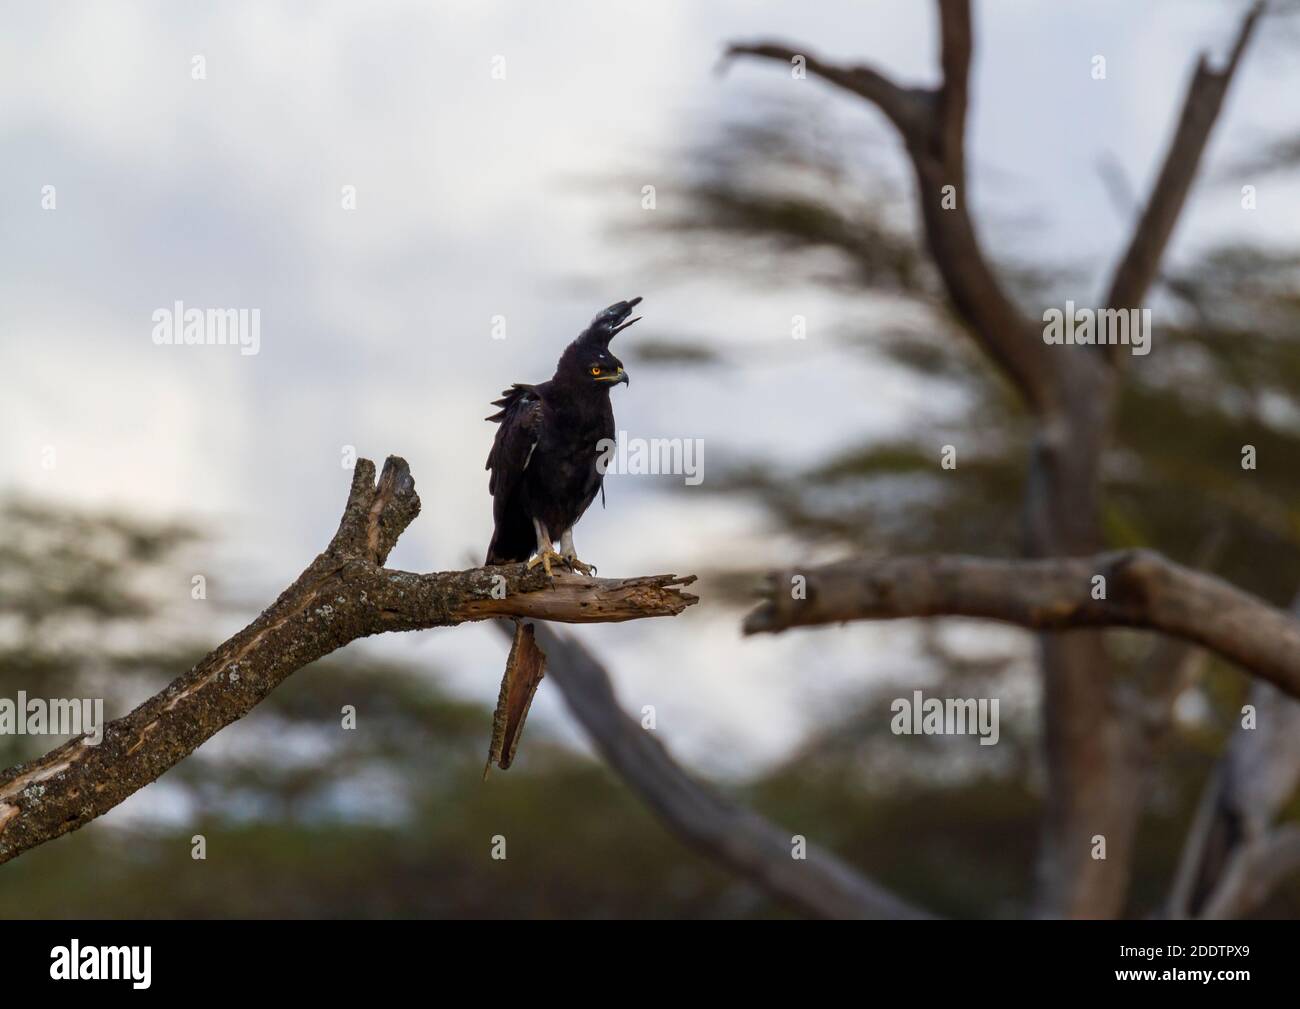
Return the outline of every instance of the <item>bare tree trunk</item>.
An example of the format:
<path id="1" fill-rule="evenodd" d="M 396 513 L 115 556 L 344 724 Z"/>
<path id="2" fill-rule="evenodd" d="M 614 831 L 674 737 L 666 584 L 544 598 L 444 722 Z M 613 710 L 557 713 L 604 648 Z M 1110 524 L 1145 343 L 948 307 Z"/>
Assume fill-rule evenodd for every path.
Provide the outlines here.
<path id="1" fill-rule="evenodd" d="M 729 55 L 780 60 L 803 59 L 808 71 L 878 106 L 897 130 L 913 163 L 923 231 L 955 311 L 976 341 L 1022 396 L 1036 423 L 1024 508 L 1025 550 L 1030 557 L 1080 557 L 1100 549 L 1100 471 L 1113 417 L 1121 359 L 1113 348 L 1046 348 L 1040 326 L 1025 316 L 1003 290 L 980 245 L 969 210 L 964 143 L 973 34 L 970 0 L 939 0 L 941 84 L 931 89 L 901 87 L 872 67 L 832 65 L 801 48 L 775 42 L 731 45 Z M 1046 784 L 1036 910 L 1043 916 L 1113 917 L 1123 910 L 1141 795 L 1141 764 L 1149 757 L 1137 738 L 1141 728 L 1120 704 L 1102 634 L 1087 630 L 1041 636 Z M 1261 1 L 1247 12 L 1225 67 L 1215 70 L 1203 56 L 1196 68 L 1163 167 L 1110 284 L 1105 307 L 1133 308 L 1147 295 L 1181 212 L 1222 101 L 1264 7 Z"/>

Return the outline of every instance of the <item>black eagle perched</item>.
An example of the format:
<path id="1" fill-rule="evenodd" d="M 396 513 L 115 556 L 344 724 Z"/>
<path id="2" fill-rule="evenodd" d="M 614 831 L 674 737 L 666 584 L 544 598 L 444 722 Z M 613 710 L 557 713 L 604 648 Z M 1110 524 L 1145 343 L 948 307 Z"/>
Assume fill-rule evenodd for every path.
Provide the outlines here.
<path id="1" fill-rule="evenodd" d="M 552 379 L 537 385 L 515 384 L 493 403 L 502 409 L 486 419 L 500 423 L 487 462 L 495 525 L 485 564 L 496 565 L 527 561 L 542 563 L 549 575 L 556 556 L 572 569 L 590 574 L 594 569 L 577 558 L 571 530 L 603 487 L 603 474 L 598 466 L 603 439 L 611 443 L 617 434 L 609 392 L 616 385 L 630 383 L 621 361 L 608 351 L 611 338 L 638 320 L 629 316 L 641 297 L 609 306 L 563 351 Z M 558 540 L 562 546 L 557 556 L 553 544 Z"/>
<path id="2" fill-rule="evenodd" d="M 612 443 L 617 435 L 609 391 L 616 385 L 630 383 L 622 362 L 608 350 L 611 339 L 640 318 L 629 318 L 640 297 L 606 307 L 562 353 L 552 379 L 537 385 L 515 384 L 493 403 L 502 409 L 486 419 L 500 424 L 487 460 L 495 526 L 485 563 L 490 566 L 528 561 L 530 567 L 541 563 L 549 576 L 556 561 L 588 576 L 596 569 L 578 559 L 573 542 L 573 527 L 603 489 L 602 442 Z M 495 712 L 486 774 L 494 762 L 504 770 L 511 765 L 534 693 L 544 674 L 545 658 L 534 638 L 533 625 L 515 621 L 514 637 Z"/>

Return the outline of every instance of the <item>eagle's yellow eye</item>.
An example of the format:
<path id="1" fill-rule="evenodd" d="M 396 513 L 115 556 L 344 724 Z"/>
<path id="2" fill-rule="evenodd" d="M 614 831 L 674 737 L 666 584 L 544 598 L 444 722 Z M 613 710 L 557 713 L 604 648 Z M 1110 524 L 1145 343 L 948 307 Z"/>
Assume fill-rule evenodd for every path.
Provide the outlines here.
<path id="1" fill-rule="evenodd" d="M 600 375 L 602 370 L 600 366 L 591 366 L 590 371 L 591 375 L 596 376 Z"/>

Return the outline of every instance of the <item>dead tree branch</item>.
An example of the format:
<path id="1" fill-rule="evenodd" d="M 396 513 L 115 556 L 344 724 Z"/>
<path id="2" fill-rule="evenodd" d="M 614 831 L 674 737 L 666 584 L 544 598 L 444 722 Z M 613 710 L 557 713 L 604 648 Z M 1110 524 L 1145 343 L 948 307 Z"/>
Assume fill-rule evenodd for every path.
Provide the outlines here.
<path id="1" fill-rule="evenodd" d="M 1145 296 L 1158 273 L 1160 262 L 1180 216 L 1229 86 L 1266 5 L 1261 0 L 1251 7 L 1243 19 L 1229 57 L 1221 69 L 1211 68 L 1206 54 L 1201 55 L 1189 85 L 1178 124 L 1141 216 L 1138 220 L 1123 257 L 1115 269 L 1105 303 L 1112 308 L 1136 308 Z M 1116 356 L 1121 348 L 1113 346 L 1108 349 Z"/>
<path id="2" fill-rule="evenodd" d="M 930 916 L 868 880 L 829 851 L 808 844 L 805 859 L 792 858 L 792 835 L 749 810 L 729 801 L 687 774 L 658 739 L 620 709 L 608 672 L 589 650 L 576 640 L 539 623 L 535 635 L 547 655 L 549 677 L 558 684 L 568 707 L 611 768 L 684 843 L 752 881 L 771 895 L 808 915 L 825 918 L 925 918 Z"/>
<path id="3" fill-rule="evenodd" d="M 1082 628 L 1125 627 L 1150 629 L 1206 647 L 1294 696 L 1300 696 L 1300 620 L 1216 577 L 1184 567 L 1148 550 L 1130 550 L 1085 557 L 1022 561 L 960 556 L 932 556 L 850 560 L 806 570 L 791 569 L 771 575 L 771 589 L 765 601 L 747 616 L 743 629 L 750 634 L 855 620 L 942 616 L 964 616 L 997 620 L 1039 630 L 1065 631 Z M 1094 598 L 1097 576 L 1104 577 L 1105 598 Z M 790 591 L 798 578 L 803 599 Z"/>
<path id="4" fill-rule="evenodd" d="M 1249 695 L 1254 721 L 1235 730 L 1207 783 L 1188 835 L 1168 903 L 1167 914 L 1174 918 L 1195 917 L 1219 918 L 1243 916 L 1265 901 L 1280 879 L 1300 868 L 1300 826 L 1276 826 L 1274 822 L 1294 794 L 1300 779 L 1300 702 L 1268 683 L 1255 681 Z"/>
<path id="5" fill-rule="evenodd" d="M 1288 824 L 1276 828 L 1259 838 L 1244 843 L 1235 850 L 1219 884 L 1198 917 L 1205 919 L 1240 918 L 1254 910 L 1265 901 L 1279 883 L 1300 869 L 1300 826 Z"/>
<path id="6" fill-rule="evenodd" d="M 398 538 L 419 512 L 420 503 L 406 462 L 390 456 L 376 485 L 374 463 L 358 460 L 343 518 L 330 544 L 277 600 L 254 621 L 129 714 L 107 724 L 98 746 L 80 736 L 39 758 L 0 772 L 0 863 L 88 823 L 162 775 L 218 731 L 247 714 L 291 673 L 356 639 L 384 632 L 442 627 L 498 616 L 536 617 L 563 622 L 603 622 L 675 615 L 698 600 L 681 589 L 695 578 L 666 575 L 622 580 L 557 577 L 553 582 L 539 569 L 516 565 L 422 575 L 382 567 Z"/>
<path id="7" fill-rule="evenodd" d="M 1053 380 L 1039 326 L 1031 322 L 1012 301 L 986 258 L 969 211 L 964 138 L 970 64 L 973 46 L 969 0 L 940 0 L 942 81 L 936 88 L 904 88 L 869 66 L 838 66 L 811 54 L 808 49 L 774 41 L 731 44 L 726 58 L 756 57 L 785 63 L 802 59 L 808 72 L 872 103 L 890 120 L 902 139 L 914 169 L 922 223 L 928 246 L 956 311 L 975 338 L 1031 404 L 1042 406 L 1054 396 Z"/>

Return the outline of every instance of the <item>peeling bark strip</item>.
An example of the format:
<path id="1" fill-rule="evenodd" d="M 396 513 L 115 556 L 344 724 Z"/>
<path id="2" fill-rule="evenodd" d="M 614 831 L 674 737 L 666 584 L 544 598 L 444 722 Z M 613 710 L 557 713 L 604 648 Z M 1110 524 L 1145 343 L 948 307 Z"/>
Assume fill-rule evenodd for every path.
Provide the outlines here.
<path id="1" fill-rule="evenodd" d="M 43 756 L 0 772 L 0 863 L 81 826 L 104 813 L 181 761 L 215 733 L 248 713 L 291 673 L 356 639 L 383 632 L 449 626 L 494 616 L 538 617 L 561 622 L 603 622 L 675 615 L 698 600 L 681 589 L 695 578 L 664 575 L 622 580 L 558 577 L 552 583 L 540 568 L 529 572 L 523 564 L 427 574 L 392 571 L 382 566 L 402 532 L 418 514 L 421 505 L 405 460 L 389 456 L 376 486 L 374 463 L 358 459 L 344 515 L 330 544 L 280 597 L 252 623 L 129 714 L 105 725 L 102 743 L 93 747 L 76 738 Z"/>
<path id="2" fill-rule="evenodd" d="M 1150 629 L 1203 646 L 1300 698 L 1300 619 L 1216 577 L 1177 564 L 1150 550 L 1125 550 L 1090 557 L 1021 561 L 962 556 L 932 556 L 850 560 L 808 570 L 773 573 L 769 597 L 744 619 L 746 634 L 783 631 L 788 628 L 858 620 L 940 616 L 963 616 L 992 619 L 1042 631 L 1095 627 L 1125 627 Z M 806 599 L 793 599 L 789 590 L 792 576 L 806 577 Z M 1106 599 L 1093 599 L 1093 578 L 1104 575 Z"/>
<path id="3" fill-rule="evenodd" d="M 502 770 L 506 770 L 512 765 L 525 721 L 538 686 L 545 675 L 546 657 L 536 643 L 534 625 L 515 621 L 512 641 L 494 715 L 488 758 L 484 770 L 484 780 L 488 777 L 491 766 L 495 764 Z"/>

